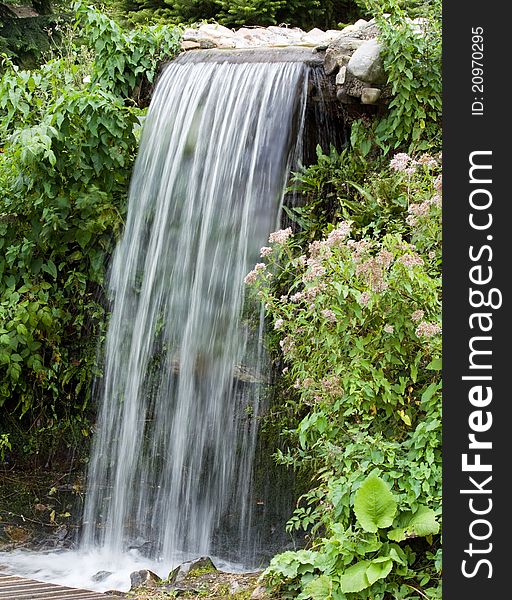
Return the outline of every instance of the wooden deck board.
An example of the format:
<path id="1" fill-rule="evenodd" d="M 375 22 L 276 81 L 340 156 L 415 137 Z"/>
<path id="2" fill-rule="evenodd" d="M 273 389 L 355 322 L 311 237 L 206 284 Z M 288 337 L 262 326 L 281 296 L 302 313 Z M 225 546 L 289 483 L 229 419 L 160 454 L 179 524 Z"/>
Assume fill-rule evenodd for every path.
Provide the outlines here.
<path id="1" fill-rule="evenodd" d="M 46 582 L 31 580 L 12 575 L 0 575 L 0 600 L 106 600 L 109 598 L 120 600 L 122 596 L 110 596 L 97 592 L 57 585 Z"/>

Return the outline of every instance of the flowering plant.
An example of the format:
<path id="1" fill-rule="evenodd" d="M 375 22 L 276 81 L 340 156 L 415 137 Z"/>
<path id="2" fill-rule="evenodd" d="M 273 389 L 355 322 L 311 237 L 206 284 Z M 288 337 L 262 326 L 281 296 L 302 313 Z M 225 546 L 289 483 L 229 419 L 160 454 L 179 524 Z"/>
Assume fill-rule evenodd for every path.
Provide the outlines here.
<path id="1" fill-rule="evenodd" d="M 441 491 L 440 440 L 441 339 L 439 254 L 441 185 L 430 157 L 394 156 L 389 167 L 394 171 L 408 206 L 397 229 L 376 237 L 347 217 L 328 227 L 324 237 L 305 245 L 288 229 L 273 233 L 262 253 L 262 261 L 246 280 L 263 302 L 284 362 L 283 376 L 288 383 L 287 406 L 296 412 L 298 425 L 288 437 L 289 450 L 277 454 L 278 461 L 315 474 L 315 485 L 301 498 L 288 529 L 306 529 L 312 537 L 312 549 L 277 555 L 265 573 L 268 583 L 299 598 L 345 598 L 344 592 L 360 593 L 357 598 L 383 598 L 385 593 L 397 598 L 410 598 L 411 585 L 437 598 L 440 557 L 438 542 Z M 372 476 L 383 497 L 391 494 L 397 508 L 388 524 L 369 530 L 359 516 L 354 494 Z M 416 563 L 420 537 L 427 537 L 427 552 L 424 546 L 420 569 Z M 428 525 L 414 529 L 410 523 L 421 520 Z"/>

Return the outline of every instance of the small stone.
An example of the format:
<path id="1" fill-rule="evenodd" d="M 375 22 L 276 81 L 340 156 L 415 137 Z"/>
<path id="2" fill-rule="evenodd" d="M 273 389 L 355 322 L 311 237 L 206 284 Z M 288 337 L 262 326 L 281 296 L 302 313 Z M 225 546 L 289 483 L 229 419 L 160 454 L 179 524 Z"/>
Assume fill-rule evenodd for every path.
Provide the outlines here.
<path id="1" fill-rule="evenodd" d="M 347 37 L 339 37 L 330 44 L 326 51 L 324 62 L 324 70 L 327 75 L 331 75 L 338 71 L 339 67 L 347 64 L 354 53 L 364 42 L 361 40 L 351 37 L 345 36 Z"/>
<path id="2" fill-rule="evenodd" d="M 345 82 L 347 69 L 346 66 L 342 66 L 344 67 L 341 67 L 336 77 L 336 83 L 337 85 L 341 85 Z"/>
<path id="3" fill-rule="evenodd" d="M 112 572 L 108 571 L 99 571 L 91 577 L 92 581 L 97 582 L 101 582 L 105 580 L 111 575 L 112 575 Z"/>
<path id="4" fill-rule="evenodd" d="M 269 598 L 266 591 L 265 587 L 261 586 L 259 586 L 255 588 L 250 597 L 250 600 L 264 600 Z"/>
<path id="5" fill-rule="evenodd" d="M 243 589 L 239 582 L 235 580 L 232 580 L 229 586 L 229 591 L 230 595 L 234 595 L 241 591 Z"/>
<path id="6" fill-rule="evenodd" d="M 160 577 L 153 572 L 149 570 L 144 569 L 139 571 L 133 572 L 130 575 L 131 586 L 130 591 L 136 590 L 141 587 L 145 587 L 154 588 L 158 586 L 162 581 Z"/>
<path id="7" fill-rule="evenodd" d="M 201 47 L 200 43 L 195 41 L 186 40 L 181 43 L 181 49 L 184 51 L 196 49 L 198 49 Z"/>
<path id="8" fill-rule="evenodd" d="M 375 104 L 380 97 L 382 92 L 379 88 L 363 88 L 361 95 L 361 104 Z"/>
<path id="9" fill-rule="evenodd" d="M 356 100 L 353 96 L 348 95 L 343 89 L 339 89 L 336 94 L 338 101 L 344 104 L 353 104 L 357 101 Z"/>
<path id="10" fill-rule="evenodd" d="M 216 48 L 217 44 L 213 41 L 209 39 L 201 39 L 199 40 L 200 48 L 203 49 L 209 49 Z"/>

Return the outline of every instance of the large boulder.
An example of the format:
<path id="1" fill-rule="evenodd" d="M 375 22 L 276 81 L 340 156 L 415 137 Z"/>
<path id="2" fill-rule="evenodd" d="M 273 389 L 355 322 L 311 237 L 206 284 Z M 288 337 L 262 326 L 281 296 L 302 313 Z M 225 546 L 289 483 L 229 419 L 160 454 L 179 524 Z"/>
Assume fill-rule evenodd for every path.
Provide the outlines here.
<path id="1" fill-rule="evenodd" d="M 382 47 L 380 43 L 375 39 L 371 39 L 366 41 L 354 51 L 347 65 L 347 72 L 359 79 L 368 83 L 377 84 L 381 84 L 385 83 L 386 79 L 381 51 Z"/>

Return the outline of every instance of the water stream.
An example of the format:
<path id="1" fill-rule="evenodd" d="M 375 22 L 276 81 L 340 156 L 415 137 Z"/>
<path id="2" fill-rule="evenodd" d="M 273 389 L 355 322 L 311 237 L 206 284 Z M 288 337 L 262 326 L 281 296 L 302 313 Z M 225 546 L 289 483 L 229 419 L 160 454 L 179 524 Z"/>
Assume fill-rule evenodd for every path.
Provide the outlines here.
<path id="1" fill-rule="evenodd" d="M 254 499 L 251 494 L 254 450 L 265 374 L 260 327 L 243 320 L 244 276 L 258 260 L 259 250 L 277 224 L 288 174 L 301 149 L 310 68 L 301 62 L 237 63 L 191 59 L 191 52 L 169 63 L 158 83 L 144 125 L 131 185 L 125 231 L 112 260 L 109 286 L 112 308 L 105 348 L 102 385 L 97 426 L 89 468 L 82 537 L 79 549 L 62 557 L 50 580 L 70 584 L 75 570 L 75 584 L 99 590 L 130 587 L 125 572 L 140 567 L 139 561 L 165 576 L 171 566 L 190 556 L 220 555 L 226 545 L 237 558 L 232 568 L 249 568 L 256 563 L 262 542 L 254 532 Z M 17 573 L 48 579 L 41 556 L 32 559 L 15 552 L 8 561 Z M 110 579 L 100 584 L 91 581 L 94 569 L 123 573 L 123 581 Z"/>

